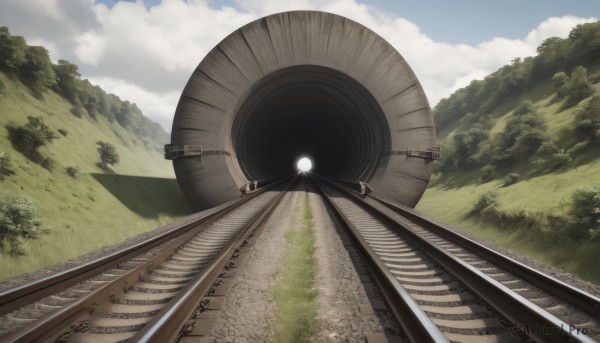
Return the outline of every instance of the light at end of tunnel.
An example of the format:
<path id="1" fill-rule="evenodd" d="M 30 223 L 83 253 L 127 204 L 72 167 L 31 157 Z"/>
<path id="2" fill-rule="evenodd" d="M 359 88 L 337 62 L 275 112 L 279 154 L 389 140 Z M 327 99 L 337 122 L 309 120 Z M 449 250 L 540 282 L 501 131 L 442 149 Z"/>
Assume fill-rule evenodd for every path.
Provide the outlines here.
<path id="1" fill-rule="evenodd" d="M 304 157 L 300 159 L 299 159 L 297 163 L 297 169 L 302 172 L 307 172 L 311 170 L 312 166 L 312 161 L 308 158 Z"/>

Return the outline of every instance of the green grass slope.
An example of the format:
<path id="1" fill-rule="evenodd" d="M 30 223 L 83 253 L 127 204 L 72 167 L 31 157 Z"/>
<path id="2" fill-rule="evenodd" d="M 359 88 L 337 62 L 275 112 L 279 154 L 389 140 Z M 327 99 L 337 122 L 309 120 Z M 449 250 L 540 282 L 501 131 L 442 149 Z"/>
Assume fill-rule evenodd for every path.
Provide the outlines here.
<path id="1" fill-rule="evenodd" d="M 424 213 L 455 225 L 473 234 L 515 251 L 575 274 L 596 284 L 600 284 L 600 264 L 595 262 L 600 258 L 600 240 L 579 240 L 566 237 L 558 232 L 563 228 L 548 224 L 542 231 L 518 226 L 510 228 L 497 226 L 470 213 L 481 195 L 488 192 L 495 192 L 499 210 L 505 213 L 523 213 L 528 217 L 568 216 L 572 201 L 571 196 L 576 188 L 600 186 L 600 151 L 598 147 L 588 147 L 579 151 L 574 151 L 578 143 L 583 141 L 574 127 L 575 113 L 587 105 L 591 96 L 572 107 L 564 106 L 564 101 L 555 102 L 556 92 L 550 81 L 546 80 L 522 92 L 490 113 L 492 124 L 490 131 L 491 139 L 503 131 L 517 106 L 524 100 L 531 100 L 539 115 L 547 126 L 546 130 L 555 144 L 573 158 L 567 166 L 550 172 L 534 172 L 529 161 L 522 161 L 508 167 L 497 168 L 495 177 L 489 182 L 480 181 L 482 170 L 478 167 L 436 173 L 417 208 Z M 438 135 L 444 155 L 444 147 L 452 147 L 452 138 L 458 131 L 470 129 L 468 125 L 455 123 Z M 521 174 L 521 181 L 509 186 L 503 186 L 503 178 L 509 173 Z M 592 73 L 598 74 L 598 67 L 592 65 L 588 70 Z M 600 94 L 600 83 L 594 83 L 595 94 Z"/>
<path id="2" fill-rule="evenodd" d="M 80 119 L 71 114 L 72 105 L 64 98 L 52 91 L 46 91 L 41 99 L 34 97 L 29 89 L 19 81 L 0 72 L 0 80 L 6 85 L 0 96 L 0 153 L 8 153 L 17 173 L 0 182 L 0 191 L 30 198 L 51 229 L 49 233 L 36 240 L 29 240 L 28 255 L 13 257 L 0 255 L 0 278 L 4 278 L 58 263 L 105 246 L 113 244 L 166 223 L 191 211 L 178 187 L 171 163 L 163 159 L 162 154 L 155 150 L 147 149 L 139 139 L 116 123 L 111 123 L 100 115 L 95 121 L 86 114 Z M 8 137 L 7 123 L 22 125 L 27 121 L 27 116 L 42 116 L 46 124 L 55 132 L 59 129 L 68 131 L 67 137 L 58 134 L 59 138 L 39 150 L 42 155 L 55 161 L 54 171 L 48 171 L 15 150 Z M 110 169 L 115 173 L 107 173 L 95 165 L 99 162 L 96 141 L 104 141 L 115 145 L 121 161 Z M 77 178 L 68 177 L 64 169 L 69 166 L 79 167 L 80 172 Z"/>

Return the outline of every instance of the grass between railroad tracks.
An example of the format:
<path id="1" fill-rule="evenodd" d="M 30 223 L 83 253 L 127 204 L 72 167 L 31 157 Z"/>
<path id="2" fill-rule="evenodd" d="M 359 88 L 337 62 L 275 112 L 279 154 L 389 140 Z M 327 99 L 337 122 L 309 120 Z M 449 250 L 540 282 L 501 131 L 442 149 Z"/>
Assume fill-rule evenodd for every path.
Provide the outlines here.
<path id="1" fill-rule="evenodd" d="M 310 209 L 308 193 L 305 193 L 305 197 L 296 210 L 292 222 L 296 225 L 286 235 L 287 244 L 286 253 L 286 258 L 275 274 L 276 281 L 272 291 L 276 302 L 274 334 L 271 340 L 273 342 L 307 342 L 316 332 L 318 328 L 318 321 L 316 317 L 317 306 L 316 301 L 317 291 L 313 288 L 316 271 L 316 263 L 314 255 L 315 249 L 315 241 L 312 222 L 312 214 Z"/>

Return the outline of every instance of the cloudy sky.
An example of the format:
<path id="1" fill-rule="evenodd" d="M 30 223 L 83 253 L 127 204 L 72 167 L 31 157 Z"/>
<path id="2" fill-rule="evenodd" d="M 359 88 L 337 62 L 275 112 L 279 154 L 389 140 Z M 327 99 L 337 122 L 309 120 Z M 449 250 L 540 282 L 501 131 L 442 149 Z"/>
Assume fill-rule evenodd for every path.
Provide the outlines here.
<path id="1" fill-rule="evenodd" d="M 170 131 L 173 115 L 181 92 L 193 70 L 212 47 L 234 30 L 251 21 L 276 12 L 303 9 L 321 10 L 346 16 L 370 28 L 391 43 L 409 63 L 420 80 L 432 105 L 476 78 L 480 79 L 515 58 L 535 55 L 536 47 L 546 38 L 554 36 L 565 37 L 576 24 L 597 20 L 600 13 L 600 0 L 429 0 L 425 1 L 359 0 L 145 0 L 129 1 L 107 0 L 0 0 L 0 25 L 9 27 L 13 34 L 24 36 L 30 45 L 43 45 L 50 51 L 52 60 L 65 59 L 79 65 L 82 76 L 106 90 L 134 103 L 147 115 Z"/>

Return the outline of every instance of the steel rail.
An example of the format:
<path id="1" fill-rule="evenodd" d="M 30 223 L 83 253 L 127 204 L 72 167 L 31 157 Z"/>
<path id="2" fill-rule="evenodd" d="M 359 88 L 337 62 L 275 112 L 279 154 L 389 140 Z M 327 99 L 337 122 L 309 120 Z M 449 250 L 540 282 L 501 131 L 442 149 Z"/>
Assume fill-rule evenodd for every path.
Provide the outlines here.
<path id="1" fill-rule="evenodd" d="M 223 269 L 235 251 L 258 226 L 263 223 L 265 219 L 275 208 L 292 185 L 297 181 L 297 176 L 288 186 L 261 211 L 256 215 L 246 227 L 239 231 L 219 253 L 214 257 L 210 261 L 200 274 L 195 277 L 178 295 L 149 322 L 128 341 L 131 342 L 175 342 L 178 338 L 183 327 L 197 309 L 203 298 L 209 291 Z"/>
<path id="2" fill-rule="evenodd" d="M 250 199 L 251 197 L 245 197 L 240 200 L 236 200 L 231 202 L 226 206 L 218 211 L 201 218 L 174 228 L 158 235 L 131 246 L 93 260 L 72 268 L 67 269 L 9 289 L 0 292 L 0 316 L 45 297 L 56 293 L 75 284 L 107 270 L 123 262 L 171 239 L 206 221 L 223 214 L 230 209 L 238 206 Z M 252 197 L 257 194 L 255 192 Z"/>
<path id="3" fill-rule="evenodd" d="M 514 323 L 520 324 L 524 327 L 537 324 L 547 328 L 552 328 L 564 334 L 555 336 L 536 334 L 535 329 L 531 334 L 531 338 L 539 342 L 563 342 L 567 341 L 593 343 L 595 341 L 586 335 L 568 331 L 569 325 L 510 289 L 498 281 L 492 278 L 471 265 L 425 239 L 410 228 L 399 223 L 375 207 L 365 202 L 361 197 L 332 181 L 319 177 L 322 180 L 348 196 L 365 209 L 395 227 L 410 238 L 413 244 L 431 256 L 436 262 L 447 270 L 500 313 Z"/>
<path id="4" fill-rule="evenodd" d="M 217 210 L 191 222 L 182 224 L 162 233 L 138 243 L 85 263 L 81 265 L 64 270 L 0 292 L 0 316 L 43 298 L 56 293 L 79 282 L 101 273 L 135 256 L 145 252 L 207 221 L 221 216 L 231 210 L 240 206 L 270 188 L 266 186 L 240 199 L 233 200 L 223 205 Z M 272 186 L 279 182 L 273 182 Z M 283 182 L 285 178 L 278 181 Z"/>
<path id="5" fill-rule="evenodd" d="M 351 237 L 365 259 L 381 291 L 388 306 L 396 318 L 403 328 L 405 333 L 412 342 L 449 342 L 443 334 L 422 309 L 408 292 L 398 281 L 364 239 L 361 235 L 356 227 L 346 218 L 341 210 L 333 201 L 317 181 L 311 175 L 311 179 L 321 194 L 327 204 L 344 227 L 349 232 Z"/>
<path id="6" fill-rule="evenodd" d="M 48 339 L 52 337 L 59 327 L 76 319 L 87 316 L 102 299 L 109 297 L 117 291 L 124 288 L 140 279 L 140 277 L 151 271 L 156 264 L 167 259 L 177 248 L 182 243 L 194 235 L 200 232 L 214 222 L 222 218 L 232 211 L 270 189 L 286 181 L 282 180 L 238 200 L 235 200 L 225 204 L 219 210 L 193 222 L 173 229 L 158 236 L 146 240 L 131 247 L 124 249 L 102 258 L 89 262 L 82 266 L 35 281 L 18 288 L 13 293 L 5 292 L 13 296 L 18 292 L 24 293 L 25 300 L 16 299 L 9 303 L 12 307 L 18 301 L 28 303 L 32 302 L 27 300 L 33 297 L 39 297 L 41 293 L 48 295 L 53 294 L 74 284 L 69 278 L 65 279 L 66 275 L 75 274 L 75 278 L 80 281 L 86 280 L 81 275 L 94 276 L 146 251 L 162 243 L 175 239 L 174 243 L 154 257 L 126 273 L 121 277 L 64 306 L 57 310 L 49 313 L 17 331 L 2 337 L 2 341 L 30 341 Z M 32 289 L 32 293 L 26 293 L 28 286 Z M 52 284 L 44 288 L 46 282 L 51 282 Z M 83 272 L 77 273 L 80 268 Z"/>
<path id="7" fill-rule="evenodd" d="M 596 318 L 600 318 L 600 298 L 579 289 L 513 259 L 459 234 L 433 221 L 400 206 L 379 198 L 369 195 L 373 199 L 381 203 L 399 214 L 407 217 L 411 220 L 431 231 L 437 235 L 493 263 L 499 267 L 511 273 L 546 292 L 551 295 L 563 300 Z"/>

